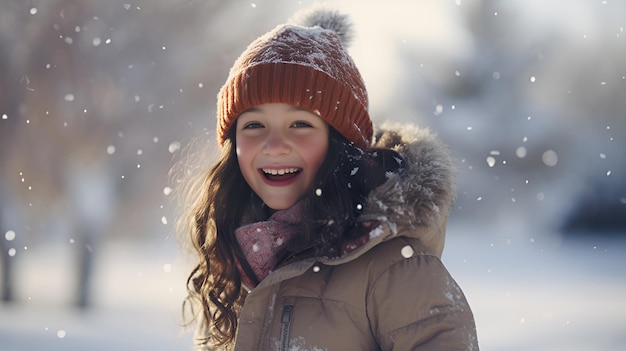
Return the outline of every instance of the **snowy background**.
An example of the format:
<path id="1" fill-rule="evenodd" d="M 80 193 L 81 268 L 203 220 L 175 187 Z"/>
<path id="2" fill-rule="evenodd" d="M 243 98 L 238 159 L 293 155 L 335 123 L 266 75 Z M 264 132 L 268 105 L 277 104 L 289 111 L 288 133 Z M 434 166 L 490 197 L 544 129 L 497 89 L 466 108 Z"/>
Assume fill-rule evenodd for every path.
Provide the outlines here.
<path id="1" fill-rule="evenodd" d="M 190 350 L 192 334 L 180 327 L 185 278 L 190 264 L 172 231 L 176 213 L 168 170 L 191 149 L 206 151 L 205 163 L 213 158 L 215 96 L 236 57 L 247 44 L 313 1 L 73 0 L 10 0 L 0 2 L 0 347 L 0 351 L 45 350 Z M 475 313 L 481 350 L 620 350 L 626 348 L 626 2 L 619 1 L 468 1 L 374 1 L 338 0 L 329 2 L 351 14 L 357 32 L 350 50 L 367 83 L 375 124 L 389 120 L 427 126 L 449 144 L 460 168 L 459 195 L 449 226 L 444 261 L 464 290 Z"/>

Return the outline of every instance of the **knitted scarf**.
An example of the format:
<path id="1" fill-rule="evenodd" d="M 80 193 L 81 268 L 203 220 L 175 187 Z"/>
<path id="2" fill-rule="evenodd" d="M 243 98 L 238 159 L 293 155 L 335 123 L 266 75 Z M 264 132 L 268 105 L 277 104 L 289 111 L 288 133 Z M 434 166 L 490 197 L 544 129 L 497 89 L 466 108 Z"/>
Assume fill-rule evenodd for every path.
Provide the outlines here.
<path id="1" fill-rule="evenodd" d="M 302 204 L 298 203 L 290 208 L 285 210 L 278 211 L 271 215 L 268 220 L 246 224 L 236 229 L 234 233 L 237 240 L 248 263 L 260 282 L 278 265 L 280 259 L 277 255 L 284 247 L 298 232 Z M 250 278 L 244 271 L 239 263 L 238 268 L 245 283 L 249 286 L 255 287 Z"/>

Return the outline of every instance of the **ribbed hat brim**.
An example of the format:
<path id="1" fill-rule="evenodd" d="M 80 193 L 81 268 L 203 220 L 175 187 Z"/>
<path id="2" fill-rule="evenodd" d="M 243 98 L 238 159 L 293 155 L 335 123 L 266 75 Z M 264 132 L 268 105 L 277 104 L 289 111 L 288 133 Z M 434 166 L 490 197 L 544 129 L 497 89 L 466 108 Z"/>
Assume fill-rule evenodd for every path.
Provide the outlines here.
<path id="1" fill-rule="evenodd" d="M 252 107 L 267 103 L 286 103 L 308 111 L 319 116 L 350 141 L 363 148 L 368 146 L 372 137 L 373 129 L 367 108 L 348 86 L 313 67 L 292 63 L 277 62 L 273 63 L 262 63 L 249 66 L 230 77 L 218 95 L 218 141 L 222 145 L 229 130 L 239 115 Z"/>

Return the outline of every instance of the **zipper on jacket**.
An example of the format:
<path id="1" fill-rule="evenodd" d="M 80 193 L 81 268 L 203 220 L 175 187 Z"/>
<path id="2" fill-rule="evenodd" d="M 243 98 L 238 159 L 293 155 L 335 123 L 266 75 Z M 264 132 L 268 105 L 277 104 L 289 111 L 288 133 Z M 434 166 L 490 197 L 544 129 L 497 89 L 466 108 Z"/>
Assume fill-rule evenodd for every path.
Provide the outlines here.
<path id="1" fill-rule="evenodd" d="M 283 309 L 281 318 L 280 339 L 280 346 L 279 350 L 284 351 L 288 350 L 289 344 L 289 338 L 294 306 L 292 305 L 285 305 Z"/>

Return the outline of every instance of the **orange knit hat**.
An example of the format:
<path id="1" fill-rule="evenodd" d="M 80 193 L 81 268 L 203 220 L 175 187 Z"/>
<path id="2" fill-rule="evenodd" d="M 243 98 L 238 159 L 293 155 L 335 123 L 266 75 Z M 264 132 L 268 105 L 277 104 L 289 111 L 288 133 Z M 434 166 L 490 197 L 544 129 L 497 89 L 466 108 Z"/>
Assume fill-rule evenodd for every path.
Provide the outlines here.
<path id="1" fill-rule="evenodd" d="M 368 112 L 368 99 L 365 84 L 356 66 L 342 44 L 350 39 L 351 26 L 346 15 L 324 8 L 316 8 L 298 14 L 291 23 L 280 25 L 251 43 L 235 62 L 226 82 L 217 95 L 217 136 L 219 144 L 222 145 L 230 128 L 240 114 L 253 107 L 266 103 L 285 103 L 293 105 L 318 115 L 350 141 L 362 148 L 369 146 L 373 133 L 372 123 Z"/>

